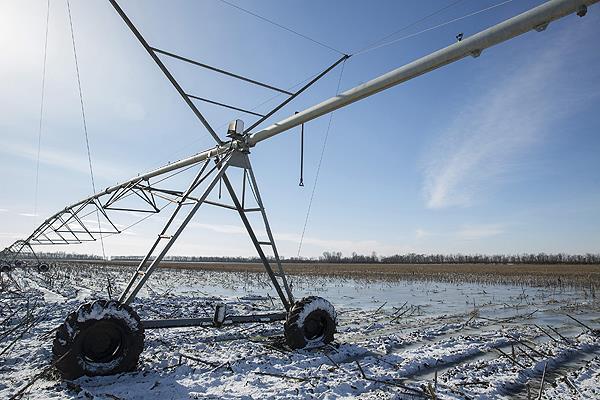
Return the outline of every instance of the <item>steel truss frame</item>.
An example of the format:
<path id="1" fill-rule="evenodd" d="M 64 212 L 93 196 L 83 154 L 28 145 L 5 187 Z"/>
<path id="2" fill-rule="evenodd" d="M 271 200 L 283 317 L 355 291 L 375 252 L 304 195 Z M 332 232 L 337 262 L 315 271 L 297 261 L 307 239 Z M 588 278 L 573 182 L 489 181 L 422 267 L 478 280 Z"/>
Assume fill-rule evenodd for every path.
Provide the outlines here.
<path id="1" fill-rule="evenodd" d="M 194 162 L 183 165 L 176 163 L 137 177 L 99 193 L 65 208 L 47 219 L 25 240 L 17 242 L 25 245 L 35 254 L 31 245 L 81 244 L 119 233 L 131 226 L 121 229 L 113 221 L 109 212 L 136 212 L 150 214 L 158 213 L 169 205 L 175 205 L 175 209 L 145 257 L 141 261 L 119 300 L 130 305 L 139 291 L 202 204 L 217 206 L 237 211 L 277 292 L 286 311 L 290 309 L 294 300 L 283 269 L 249 159 L 247 141 L 251 130 L 258 126 L 310 87 L 350 56 L 345 55 L 311 79 L 296 91 L 292 92 L 172 53 L 149 45 L 145 39 L 115 0 L 108 0 L 150 56 L 217 143 L 217 148 L 203 153 L 205 157 Z M 159 57 L 159 55 L 170 57 L 199 67 L 278 92 L 288 97 L 269 112 L 262 114 L 187 93 L 174 77 Z M 260 117 L 243 132 L 243 139 L 235 138 L 227 143 L 220 138 L 192 100 L 197 100 Z M 200 165 L 200 170 L 186 191 L 173 190 L 163 187 L 160 183 L 180 173 Z M 273 313 L 264 315 L 227 317 L 225 323 L 258 322 L 284 320 L 286 313 Z M 223 181 L 234 205 L 227 205 L 207 200 L 217 182 Z M 216 323 L 205 319 L 144 322 L 148 327 L 187 326 L 194 323 L 199 325 Z M 268 241 L 259 241 L 247 215 L 250 212 L 261 212 Z M 242 168 L 244 176 L 240 201 L 225 171 L 230 167 Z M 247 185 L 254 194 L 258 208 L 245 208 L 245 198 Z M 207 182 L 211 178 L 207 188 L 198 198 L 192 194 L 203 182 Z M 270 246 L 274 257 L 270 260 L 263 250 L 263 246 Z M 137 206 L 123 205 L 127 199 L 131 202 L 132 198 L 141 204 Z M 185 219 L 180 224 L 175 217 L 188 211 Z M 94 214 L 98 217 L 95 221 L 85 218 Z M 215 166 L 207 168 L 211 160 L 215 161 Z M 173 235 L 168 234 L 169 229 L 176 229 Z M 1 253 L 13 253 L 6 249 Z M 186 210 L 186 206 L 191 206 L 191 210 Z"/>
<path id="2" fill-rule="evenodd" d="M 4 263 L 10 266 L 17 266 L 18 258 L 20 255 L 27 259 L 34 258 L 36 261 L 37 265 L 40 265 L 41 263 L 38 256 L 29 242 L 22 240 L 18 240 L 0 252 L 0 263 Z"/>
<path id="3" fill-rule="evenodd" d="M 121 233 L 109 212 L 138 212 L 151 214 L 158 213 L 169 205 L 176 206 L 120 296 L 119 301 L 127 304 L 131 304 L 152 273 L 159 265 L 185 228 L 203 204 L 231 210 L 237 212 L 280 299 L 285 312 L 254 315 L 225 316 L 225 320 L 217 322 L 209 318 L 142 321 L 147 329 L 189 326 L 202 326 L 254 322 L 267 322 L 284 320 L 294 300 L 290 287 L 287 281 L 251 163 L 248 151 L 232 147 L 224 154 L 216 153 L 200 162 L 163 173 L 135 178 L 123 184 L 113 187 L 62 210 L 46 220 L 25 240 L 19 240 L 0 252 L 0 260 L 12 265 L 18 256 L 26 250 L 31 252 L 39 264 L 39 259 L 31 245 L 56 245 L 89 242 L 110 235 Z M 183 172 L 196 168 L 197 172 L 186 190 L 179 191 L 166 188 L 160 184 Z M 209 195 L 220 189 L 216 184 L 223 182 L 233 204 L 209 200 Z M 226 172 L 231 168 L 243 169 L 243 179 L 239 196 Z M 256 229 L 247 216 L 251 213 L 260 213 L 266 240 L 260 240 Z M 99 228 L 96 220 L 85 218 L 99 212 L 109 229 Z M 128 198 L 137 200 L 141 205 L 137 207 L 119 205 Z M 255 206 L 248 206 L 248 195 L 253 195 Z M 264 247 L 270 248 L 273 256 L 269 257 L 265 252 Z M 199 194 L 194 193 L 204 186 L 203 191 Z"/>
<path id="4" fill-rule="evenodd" d="M 343 56 L 295 92 L 285 90 L 218 68 L 150 46 L 115 0 L 108 0 L 135 36 L 217 143 L 217 148 L 204 153 L 205 157 L 194 162 L 183 165 L 176 163 L 112 187 L 70 206 L 48 218 L 24 241 L 31 245 L 44 245 L 77 244 L 94 241 L 102 237 L 121 233 L 121 229 L 113 221 L 108 211 L 116 211 L 135 212 L 151 214 L 159 212 L 170 204 L 178 204 L 185 192 L 158 186 L 159 183 L 195 165 L 203 162 L 210 157 L 222 155 L 232 148 L 244 149 L 248 147 L 234 140 L 228 143 L 222 141 L 193 102 L 193 98 L 260 117 L 243 133 L 247 139 L 249 131 L 263 122 L 318 81 L 349 56 Z M 186 93 L 158 56 L 159 54 L 185 62 L 287 95 L 287 99 L 265 114 L 261 114 Z M 141 206 L 127 207 L 120 205 L 132 197 L 141 202 Z M 94 213 L 99 217 L 94 221 L 85 219 Z M 151 182 L 154 177 L 162 177 L 159 181 Z M 174 170 L 173 175 L 164 177 L 163 176 Z M 167 202 L 163 206 L 158 202 Z"/>
<path id="5" fill-rule="evenodd" d="M 120 229 L 109 212 L 130 212 L 148 214 L 158 213 L 170 204 L 179 204 L 185 192 L 171 189 L 161 184 L 171 178 L 200 164 L 196 163 L 184 168 L 179 168 L 169 175 L 167 172 L 150 176 L 137 177 L 123 184 L 108 188 L 104 191 L 63 209 L 43 222 L 25 241 L 33 245 L 46 245 L 79 244 L 96 240 L 100 238 L 120 233 L 126 228 Z M 98 226 L 98 220 L 89 220 L 85 218 L 98 213 L 102 224 L 107 227 Z M 134 202 L 134 205 L 124 205 L 128 202 Z"/>
<path id="6" fill-rule="evenodd" d="M 218 326 L 225 324 L 256 322 L 267 322 L 284 320 L 294 300 L 291 290 L 286 278 L 249 156 L 249 152 L 232 147 L 229 151 L 209 157 L 202 161 L 173 171 L 148 177 L 144 176 L 133 179 L 121 185 L 116 186 L 64 209 L 46 220 L 25 240 L 19 240 L 0 252 L 0 259 L 11 265 L 24 250 L 29 250 L 40 264 L 32 245 L 53 245 L 89 242 L 120 232 L 108 211 L 158 213 L 168 205 L 176 206 L 120 296 L 119 301 L 128 304 L 132 303 L 153 272 L 160 264 L 170 249 L 203 204 L 231 210 L 237 212 L 280 299 L 285 312 L 254 315 L 225 316 L 225 320 L 219 321 L 209 318 L 158 320 L 142 321 L 146 329 L 188 326 Z M 183 172 L 194 168 L 198 169 L 186 191 L 178 191 L 162 187 L 161 183 Z M 243 169 L 243 178 L 239 196 L 226 172 L 231 168 Z M 222 181 L 233 204 L 209 200 L 209 195 L 220 189 L 217 185 Z M 250 213 L 260 213 L 266 240 L 260 240 L 256 229 L 248 217 Z M 95 213 L 100 213 L 109 229 L 99 229 L 95 220 L 85 218 Z M 120 206 L 120 202 L 132 197 L 145 207 Z M 249 206 L 247 199 L 251 193 L 256 206 Z M 265 252 L 264 247 L 271 248 L 271 258 Z M 199 195 L 194 193 L 204 187 Z"/>
<path id="7" fill-rule="evenodd" d="M 223 207 L 237 211 L 287 311 L 293 301 L 274 242 L 248 156 L 248 150 L 262 141 L 338 109 L 469 56 L 479 57 L 484 50 L 532 30 L 543 31 L 551 22 L 574 13 L 581 17 L 587 14 L 587 8 L 600 0 L 551 0 L 520 14 L 355 87 L 276 123 L 254 132 L 251 131 L 330 71 L 350 56 L 345 55 L 299 90 L 293 93 L 179 56 L 150 46 L 114 0 L 109 0 L 117 12 L 217 143 L 215 147 L 132 179 L 122 184 L 112 187 L 70 206 L 48 218 L 27 238 L 4 250 L 4 254 L 14 254 L 13 249 L 31 248 L 31 244 L 70 244 L 95 240 L 104 234 L 115 234 L 121 231 L 111 220 L 108 211 L 133 211 L 154 214 L 171 204 L 177 206 L 163 231 L 142 262 L 122 296 L 123 301 L 130 303 L 200 206 L 206 204 Z M 242 134 L 228 142 L 222 141 L 191 100 L 195 97 L 187 94 L 164 65 L 158 54 L 171 57 L 286 94 L 290 97 L 248 127 Z M 252 211 L 244 207 L 244 195 L 239 200 L 225 172 L 231 167 L 244 168 L 243 194 L 247 182 L 255 191 L 268 239 L 267 243 L 259 241 L 246 214 Z M 202 167 L 186 191 L 171 190 L 159 184 L 163 180 L 198 165 Z M 224 183 L 234 204 L 226 205 L 206 200 L 220 179 Z M 278 313 L 267 316 L 231 317 L 228 321 L 249 322 L 278 319 Z M 195 323 L 199 325 L 208 323 L 203 319 L 175 322 L 162 322 L 162 326 L 188 326 Z M 104 219 L 108 229 L 104 231 L 97 221 L 86 221 L 84 217 L 94 213 Z M 142 202 L 143 207 L 121 207 L 125 199 L 133 198 Z M 202 183 L 209 183 L 200 197 L 193 196 L 193 192 Z M 267 258 L 262 247 L 272 246 L 274 261 Z M 179 224 L 174 216 L 188 211 L 183 223 Z M 175 234 L 169 236 L 166 231 L 176 227 Z M 212 159 L 216 164 L 211 168 L 207 167 Z M 165 246 L 158 250 L 164 240 Z M 276 266 L 275 270 L 271 265 L 272 261 Z"/>
<path id="8" fill-rule="evenodd" d="M 110 3 L 150 56 L 178 92 L 182 98 L 209 132 L 218 145 L 224 144 L 217 134 L 194 103 L 193 100 L 196 100 L 222 107 L 238 111 L 259 117 L 260 118 L 243 132 L 246 134 L 259 125 L 306 90 L 340 63 L 350 57 L 346 54 L 295 92 L 291 92 L 256 80 L 179 55 L 173 53 L 150 45 L 136 27 L 119 5 L 116 0 L 109 0 Z M 289 97 L 266 114 L 261 114 L 251 110 L 241 108 L 203 97 L 187 93 L 184 89 L 177 81 L 159 57 L 159 55 L 165 56 L 203 68 L 211 71 L 283 94 Z"/>
<path id="9" fill-rule="evenodd" d="M 251 164 L 247 152 L 233 149 L 225 155 L 205 160 L 186 191 L 180 195 L 178 203 L 147 253 L 140 263 L 120 297 L 119 301 L 126 304 L 131 304 L 152 273 L 160 264 L 166 254 L 203 204 L 210 205 L 237 211 L 248 233 L 270 279 L 287 313 L 293 303 L 293 297 L 284 272 Z M 265 322 L 285 319 L 286 313 L 265 314 L 242 316 L 225 316 L 224 320 L 219 321 L 209 318 L 143 321 L 145 329 L 173 327 L 219 325 L 225 323 Z M 260 241 L 247 215 L 247 213 L 260 212 L 268 240 Z M 217 185 L 220 181 L 224 183 L 233 205 L 208 200 L 209 195 L 217 189 Z M 230 168 L 239 168 L 243 170 L 243 179 L 240 198 L 236 192 L 226 172 Z M 246 196 L 248 192 L 247 186 L 253 194 L 258 207 L 246 208 Z M 270 246 L 274 257 L 270 260 L 263 249 L 264 246 Z M 207 185 L 200 195 L 192 195 L 203 184 Z M 209 169 L 212 160 L 215 164 Z"/>

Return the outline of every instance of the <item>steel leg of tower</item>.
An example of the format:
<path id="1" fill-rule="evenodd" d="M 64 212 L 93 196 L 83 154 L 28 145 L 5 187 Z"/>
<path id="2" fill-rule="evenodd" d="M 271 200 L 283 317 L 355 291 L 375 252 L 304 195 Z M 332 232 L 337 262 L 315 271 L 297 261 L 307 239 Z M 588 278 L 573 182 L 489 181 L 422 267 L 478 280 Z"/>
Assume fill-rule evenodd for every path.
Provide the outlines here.
<path id="1" fill-rule="evenodd" d="M 180 200 L 179 203 L 149 251 L 139 265 L 127 286 L 121 295 L 119 301 L 129 305 L 132 302 L 151 274 L 160 263 L 166 254 L 211 192 L 224 174 L 229 164 L 231 153 L 216 163 L 218 164 L 206 173 L 205 172 L 209 162 L 208 159 L 195 178 L 190 186 Z M 203 182 L 216 173 L 201 196 L 196 201 L 191 210 L 189 210 L 187 215 L 177 226 L 175 232 L 171 235 L 167 235 L 168 229 L 176 222 L 176 218 L 193 191 Z M 162 249 L 152 260 L 149 265 L 147 265 L 162 240 L 168 240 Z"/>
<path id="2" fill-rule="evenodd" d="M 226 207 L 237 211 L 255 247 L 269 277 L 282 302 L 286 312 L 281 312 L 253 315 L 226 315 L 220 320 L 213 318 L 190 318 L 159 320 L 147 320 L 142 322 L 146 329 L 169 328 L 199 326 L 204 327 L 228 325 L 232 324 L 270 322 L 285 320 L 288 311 L 293 303 L 293 298 L 283 269 L 253 172 L 247 154 L 234 150 L 218 162 L 214 168 L 206 172 L 207 162 L 197 174 L 191 185 L 185 193 L 155 242 L 139 265 L 138 268 L 120 297 L 120 301 L 130 305 L 151 274 L 160 263 L 168 251 L 203 203 L 219 205 L 206 199 L 216 187 L 216 183 L 222 180 L 234 204 Z M 236 167 L 244 169 L 244 185 L 241 192 L 245 192 L 246 177 L 257 202 L 258 209 L 246 209 L 243 204 L 245 200 L 240 201 L 225 171 L 231 167 Z M 246 214 L 252 211 L 260 211 L 269 242 L 260 242 Z M 187 199 L 192 199 L 196 202 L 188 212 L 187 216 L 177 226 L 173 224 L 184 203 Z M 205 181 L 212 176 L 210 182 L 200 197 L 194 199 L 191 194 L 201 182 Z M 266 245 L 271 246 L 274 260 L 269 260 L 263 250 Z M 168 238 L 168 241 L 161 251 L 156 252 L 160 241 Z M 175 227 L 175 233 L 167 236 L 167 230 Z M 271 267 L 271 263 L 276 263 L 276 271 Z"/>

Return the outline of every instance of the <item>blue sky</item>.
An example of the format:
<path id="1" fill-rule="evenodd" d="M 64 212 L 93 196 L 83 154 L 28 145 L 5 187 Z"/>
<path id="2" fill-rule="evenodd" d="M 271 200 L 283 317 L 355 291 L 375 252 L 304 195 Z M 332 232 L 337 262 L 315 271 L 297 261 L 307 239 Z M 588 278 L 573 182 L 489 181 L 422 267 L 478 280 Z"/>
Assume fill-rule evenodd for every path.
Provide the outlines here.
<path id="1" fill-rule="evenodd" d="M 600 252 L 600 62 L 600 7 L 593 5 L 584 19 L 573 15 L 551 24 L 544 33 L 532 32 L 483 52 L 482 57 L 462 60 L 335 112 L 301 253 L 308 258 L 329 251 L 389 254 L 410 252 L 443 253 Z M 27 234 L 46 217 L 91 193 L 91 188 L 65 1 L 51 0 L 48 54 L 37 210 L 35 217 L 35 178 L 46 1 L 0 2 L 0 82 L 0 169 L 0 243 L 2 247 Z M 213 146 L 209 136 L 107 2 L 73 1 L 71 5 L 97 189 L 102 188 Z M 261 21 L 218 0 L 163 2 L 121 0 L 121 5 L 151 45 L 288 89 L 330 65 L 339 54 Z M 407 2 L 234 1 L 244 7 L 350 54 L 446 5 L 452 1 Z M 329 117 L 324 117 L 306 124 L 305 188 L 298 187 L 299 130 L 293 130 L 260 144 L 252 152 L 252 161 L 281 254 L 295 257 Z M 458 31 L 470 35 L 543 2 L 516 0 L 496 8 L 349 59 L 340 78 L 342 91 L 452 43 Z M 236 214 L 202 210 L 174 248 L 172 254 L 201 255 L 253 255 L 253 250 Z M 167 59 L 168 65 L 188 92 L 252 109 L 274 93 Z M 105 239 L 107 255 L 144 253 L 167 215 L 160 215 L 122 235 Z M 272 119 L 276 121 L 334 95 L 340 75 L 340 67 Z M 499 3 L 492 1 L 465 0 L 389 39 L 399 38 Z M 234 112 L 199 103 L 199 107 L 222 137 L 228 121 L 239 116 Z M 100 252 L 99 243 L 61 248 L 73 252 Z M 267 112 L 281 97 L 257 109 Z"/>

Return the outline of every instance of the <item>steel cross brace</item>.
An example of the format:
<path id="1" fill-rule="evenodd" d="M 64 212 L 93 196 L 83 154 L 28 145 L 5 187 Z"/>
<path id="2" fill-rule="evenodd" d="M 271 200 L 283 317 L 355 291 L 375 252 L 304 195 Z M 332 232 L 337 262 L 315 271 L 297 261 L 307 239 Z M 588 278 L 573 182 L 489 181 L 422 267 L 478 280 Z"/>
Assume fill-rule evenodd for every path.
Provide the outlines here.
<path id="1" fill-rule="evenodd" d="M 237 211 L 252 241 L 269 277 L 279 296 L 286 312 L 290 309 L 293 302 L 293 297 L 283 269 L 258 188 L 247 153 L 233 149 L 222 157 L 214 159 L 215 165 L 209 169 L 210 159 L 206 160 L 188 188 L 182 195 L 175 209 L 148 252 L 139 265 L 119 299 L 122 303 L 131 304 L 138 293 L 191 220 L 202 204 L 220 206 Z M 188 326 L 204 326 L 212 324 L 211 320 L 206 318 L 162 320 L 142 321 L 147 329 Z M 271 313 L 273 314 L 238 316 L 226 316 L 225 323 L 267 322 L 285 319 L 285 313 Z M 225 172 L 231 167 L 243 168 L 244 174 L 241 202 L 238 197 L 233 186 Z M 232 206 L 222 204 L 207 200 L 208 196 L 215 190 L 220 179 L 222 180 L 233 202 Z M 259 211 L 261 213 L 268 241 L 259 240 L 246 213 Z M 244 208 L 246 188 L 248 184 L 256 200 L 258 208 Z M 175 219 L 183 210 L 184 204 L 188 204 L 193 204 L 182 221 Z M 204 182 L 209 182 L 200 196 L 191 194 Z M 273 253 L 273 258 L 269 259 L 263 250 L 263 246 L 270 246 Z M 167 240 L 161 250 L 157 250 L 160 243 Z M 175 230 L 173 234 L 167 234 L 171 228 Z M 275 269 L 271 266 L 271 262 L 275 264 Z"/>
<path id="2" fill-rule="evenodd" d="M 3 261 L 10 265 L 14 265 L 20 255 L 29 258 L 24 251 L 26 249 L 28 249 L 33 257 L 36 261 L 39 266 L 40 262 L 39 258 L 30 243 L 23 240 L 18 240 L 8 247 L 3 250 L 0 254 L 0 262 Z"/>

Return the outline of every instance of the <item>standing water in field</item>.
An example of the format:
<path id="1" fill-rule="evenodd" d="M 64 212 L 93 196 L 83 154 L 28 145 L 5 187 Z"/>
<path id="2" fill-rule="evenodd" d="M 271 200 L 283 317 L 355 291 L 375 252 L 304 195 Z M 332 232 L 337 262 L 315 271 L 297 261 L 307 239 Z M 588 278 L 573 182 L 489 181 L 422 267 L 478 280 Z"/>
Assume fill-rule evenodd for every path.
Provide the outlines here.
<path id="1" fill-rule="evenodd" d="M 291 351 L 282 346 L 282 323 L 237 325 L 218 328 L 184 328 L 146 331 L 145 347 L 137 372 L 103 377 L 83 377 L 68 385 L 49 373 L 39 374 L 49 366 L 52 331 L 83 302 L 119 294 L 133 269 L 124 267 L 84 267 L 65 264 L 45 274 L 15 270 L 0 297 L 2 309 L 15 313 L 4 317 L 0 342 L 3 360 L 1 372 L 0 397 L 9 398 L 27 382 L 32 382 L 27 397 L 33 399 L 90 397 L 131 399 L 158 398 L 190 399 L 245 398 L 413 398 L 464 399 L 527 398 L 527 392 L 537 394 L 543 382 L 543 398 L 600 398 L 597 382 L 600 377 L 600 339 L 596 331 L 600 326 L 600 305 L 590 287 L 559 285 L 534 286 L 431 280 L 391 280 L 295 275 L 290 278 L 296 298 L 312 295 L 326 297 L 336 308 L 339 324 L 333 345 L 318 349 Z M 133 304 L 142 319 L 212 316 L 216 303 L 225 303 L 229 314 L 245 314 L 281 310 L 281 306 L 264 273 L 166 269 L 158 269 Z"/>

